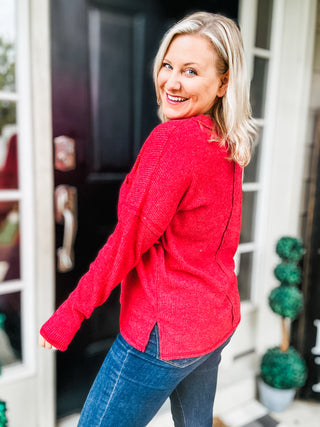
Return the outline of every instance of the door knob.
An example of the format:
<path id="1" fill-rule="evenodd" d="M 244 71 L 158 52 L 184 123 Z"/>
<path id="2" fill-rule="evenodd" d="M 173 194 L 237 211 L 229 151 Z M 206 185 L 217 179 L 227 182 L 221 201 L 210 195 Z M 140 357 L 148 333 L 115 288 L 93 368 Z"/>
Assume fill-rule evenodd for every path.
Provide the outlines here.
<path id="1" fill-rule="evenodd" d="M 75 169 L 76 165 L 76 157 L 75 140 L 69 137 L 65 136 L 59 136 L 54 138 L 55 165 L 55 169 L 65 172 Z"/>
<path id="2" fill-rule="evenodd" d="M 77 230 L 77 188 L 66 185 L 59 185 L 55 190 L 55 216 L 58 223 L 64 224 L 63 243 L 62 247 L 57 249 L 57 268 L 59 272 L 67 272 L 73 269 L 74 265 L 74 252 L 73 248 Z"/>

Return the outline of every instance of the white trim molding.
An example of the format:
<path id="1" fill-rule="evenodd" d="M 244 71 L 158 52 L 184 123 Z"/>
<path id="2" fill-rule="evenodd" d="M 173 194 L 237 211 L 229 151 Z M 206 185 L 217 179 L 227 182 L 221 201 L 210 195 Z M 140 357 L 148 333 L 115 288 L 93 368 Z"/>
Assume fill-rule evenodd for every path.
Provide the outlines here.
<path id="1" fill-rule="evenodd" d="M 43 322 L 51 315 L 55 307 L 55 284 L 54 219 L 53 193 L 54 189 L 53 174 L 51 87 L 51 64 L 50 55 L 51 51 L 50 18 L 50 0 L 30 0 L 29 12 L 32 24 L 31 31 L 31 72 L 32 80 L 33 120 L 35 192 L 36 244 L 36 325 L 38 330 Z M 55 391 L 55 354 L 44 350 L 38 347 L 37 360 L 37 388 L 35 401 L 42 403 L 37 405 L 37 421 L 39 426 L 54 427 L 56 423 Z"/>
<path id="2" fill-rule="evenodd" d="M 264 173 L 269 177 L 266 185 L 263 205 L 264 215 L 260 226 L 261 242 L 259 276 L 259 288 L 255 297 L 259 304 L 257 336 L 257 350 L 261 355 L 268 347 L 279 344 L 280 326 L 278 318 L 269 308 L 267 298 L 271 289 L 278 284 L 272 272 L 279 261 L 275 253 L 275 246 L 278 239 L 284 235 L 299 235 L 299 217 L 303 178 L 304 145 L 308 111 L 310 82 L 311 80 L 317 0 L 306 0 L 302 2 L 298 0 L 277 0 L 274 5 L 284 4 L 282 10 L 276 18 L 279 19 L 278 34 L 273 34 L 278 51 L 276 55 L 277 66 L 273 78 L 277 80 L 272 97 L 276 100 L 272 104 L 273 125 L 268 129 L 268 141 L 266 169 Z"/>

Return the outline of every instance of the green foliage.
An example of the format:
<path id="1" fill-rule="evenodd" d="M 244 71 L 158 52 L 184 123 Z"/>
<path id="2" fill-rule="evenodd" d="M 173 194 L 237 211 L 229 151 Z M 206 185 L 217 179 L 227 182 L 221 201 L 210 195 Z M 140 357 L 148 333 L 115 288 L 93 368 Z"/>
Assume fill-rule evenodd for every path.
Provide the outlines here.
<path id="1" fill-rule="evenodd" d="M 287 285 L 293 285 L 297 284 L 301 282 L 301 268 L 294 263 L 290 262 L 284 262 L 279 264 L 278 265 L 275 269 L 274 272 L 275 277 L 280 281 L 282 285 L 286 286 Z"/>
<path id="2" fill-rule="evenodd" d="M 6 403 L 4 401 L 0 401 L 0 427 L 7 427 L 8 425 L 8 421 L 6 415 Z"/>
<path id="3" fill-rule="evenodd" d="M 5 42 L 0 36 L 0 91 L 14 91 L 15 87 L 15 49 L 13 43 Z"/>
<path id="4" fill-rule="evenodd" d="M 305 383 L 307 376 L 307 370 L 306 365 L 303 359 L 293 347 L 289 347 L 288 351 L 282 353 L 279 347 L 274 347 L 276 348 L 269 349 L 262 359 L 261 366 L 261 377 L 265 383 L 277 389 L 291 389 L 303 386 Z"/>
<path id="5" fill-rule="evenodd" d="M 305 252 L 301 239 L 290 237 L 283 237 L 277 242 L 276 249 L 276 253 L 284 260 L 290 262 L 297 262 L 301 259 Z"/>
<path id="6" fill-rule="evenodd" d="M 269 298 L 269 304 L 272 310 L 276 313 L 283 317 L 286 317 L 294 320 L 298 315 L 301 311 L 303 307 L 303 298 L 301 293 L 296 287 L 280 286 L 271 291 Z"/>
<path id="7" fill-rule="evenodd" d="M 16 105 L 14 102 L 8 101 L 0 101 L 0 135 L 1 135 L 3 127 L 8 124 L 15 124 L 16 122 Z"/>
<path id="8" fill-rule="evenodd" d="M 15 87 L 15 49 L 13 44 L 6 42 L 0 37 L 0 91 L 14 91 Z M 0 101 L 0 135 L 2 132 L 2 128 L 7 124 L 12 124 L 16 123 L 16 105 L 14 102 L 6 101 Z"/>
<path id="9" fill-rule="evenodd" d="M 303 298 L 302 294 L 296 285 L 301 282 L 301 271 L 297 264 L 300 260 L 305 252 L 300 239 L 289 237 L 283 237 L 277 242 L 276 249 L 277 253 L 283 261 L 274 270 L 275 277 L 280 281 L 280 285 L 271 291 L 269 298 L 269 304 L 272 310 L 283 318 L 295 319 L 301 311 L 303 307 Z M 291 389 L 303 386 L 306 380 L 307 374 L 307 370 L 306 365 L 303 359 L 296 351 L 293 347 L 288 347 L 289 343 L 289 333 L 285 322 L 283 320 L 283 334 L 281 347 L 276 347 L 268 350 L 263 357 L 261 363 L 261 378 L 267 384 L 277 389 Z"/>

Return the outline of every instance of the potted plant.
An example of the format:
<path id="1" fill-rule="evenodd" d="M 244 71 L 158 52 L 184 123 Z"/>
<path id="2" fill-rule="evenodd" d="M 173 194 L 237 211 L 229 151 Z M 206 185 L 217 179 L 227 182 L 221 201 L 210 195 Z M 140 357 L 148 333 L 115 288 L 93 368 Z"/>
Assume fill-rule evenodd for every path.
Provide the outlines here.
<path id="1" fill-rule="evenodd" d="M 277 242 L 276 251 L 282 261 L 274 270 L 275 277 L 280 281 L 280 285 L 271 291 L 269 298 L 269 305 L 274 312 L 282 317 L 282 341 L 280 347 L 275 347 L 268 350 L 262 358 L 259 385 L 259 393 L 261 401 L 269 410 L 277 412 L 283 411 L 293 400 L 297 388 L 303 386 L 306 380 L 307 374 L 306 364 L 300 354 L 289 344 L 289 323 L 297 317 L 301 311 L 303 306 L 303 295 L 297 287 L 301 280 L 301 271 L 298 264 L 305 252 L 301 240 L 293 237 L 283 237 Z"/>

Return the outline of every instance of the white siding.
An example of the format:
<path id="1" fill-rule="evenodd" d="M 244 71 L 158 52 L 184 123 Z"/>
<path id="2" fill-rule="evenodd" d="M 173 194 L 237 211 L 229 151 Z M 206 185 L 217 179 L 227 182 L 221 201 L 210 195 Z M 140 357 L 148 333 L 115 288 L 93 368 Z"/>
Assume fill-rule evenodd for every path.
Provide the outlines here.
<path id="1" fill-rule="evenodd" d="M 314 137 L 315 119 L 317 111 L 320 111 L 320 0 L 318 0 L 317 9 L 317 15 L 316 30 L 314 50 L 312 74 L 310 94 L 310 100 L 307 127 L 307 133 L 305 143 L 304 173 L 303 180 L 303 191 L 301 200 L 300 225 L 302 237 L 304 236 L 305 230 L 307 210 L 308 195 L 310 179 L 310 172 Z"/>

